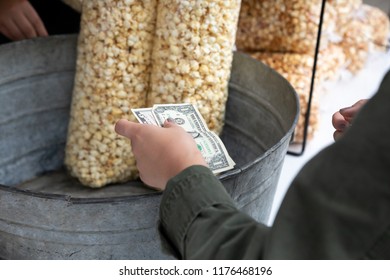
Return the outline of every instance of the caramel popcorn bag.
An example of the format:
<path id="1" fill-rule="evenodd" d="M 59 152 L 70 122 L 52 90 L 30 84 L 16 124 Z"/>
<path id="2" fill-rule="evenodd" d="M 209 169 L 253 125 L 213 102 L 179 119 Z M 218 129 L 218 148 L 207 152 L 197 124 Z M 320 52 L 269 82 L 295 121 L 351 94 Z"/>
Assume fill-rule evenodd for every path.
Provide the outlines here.
<path id="1" fill-rule="evenodd" d="M 68 134 L 65 163 L 71 174 L 79 179 L 85 186 L 100 187 L 110 183 L 120 182 L 136 178 L 138 174 L 129 142 L 125 139 L 116 135 L 114 131 L 114 123 L 121 118 L 135 120 L 131 112 L 131 108 L 139 108 L 164 103 L 180 103 L 187 102 L 195 104 L 205 119 L 211 130 L 218 132 L 222 130 L 235 35 L 241 0 L 224 1 L 192 0 L 117 0 L 113 1 L 87 0 L 82 1 L 82 17 L 78 48 L 77 66 Z"/>
<path id="2" fill-rule="evenodd" d="M 230 71 L 233 55 L 232 51 L 235 41 L 240 4 L 241 0 L 232 0 L 228 1 L 220 0 L 160 0 L 158 4 L 157 29 L 153 48 L 151 82 L 151 91 L 148 97 L 148 107 L 161 103 L 178 103 L 182 102 L 195 104 L 206 121 L 210 130 L 218 133 L 222 130 Z"/>
<path id="3" fill-rule="evenodd" d="M 289 52 L 300 53 L 314 52 L 318 31 L 318 24 L 321 8 L 322 0 L 242 0 L 236 42 L 238 50 L 249 51 Z"/>
<path id="4" fill-rule="evenodd" d="M 110 183 L 124 181 L 138 176 L 133 155 L 129 143 L 126 139 L 117 136 L 114 130 L 114 124 L 121 118 L 135 120 L 131 112 L 131 108 L 139 108 L 145 106 L 150 77 L 152 42 L 154 37 L 157 0 L 121 0 L 111 1 L 89 0 L 83 1 L 81 27 L 78 44 L 78 51 L 75 80 L 67 139 L 65 163 L 72 175 L 76 177 L 85 185 L 92 187 L 100 187 Z"/>

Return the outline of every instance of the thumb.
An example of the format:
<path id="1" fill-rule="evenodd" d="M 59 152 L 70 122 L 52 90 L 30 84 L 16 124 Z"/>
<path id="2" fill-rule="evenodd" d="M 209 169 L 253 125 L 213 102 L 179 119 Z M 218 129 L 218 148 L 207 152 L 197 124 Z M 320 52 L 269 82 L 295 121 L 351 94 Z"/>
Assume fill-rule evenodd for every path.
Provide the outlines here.
<path id="1" fill-rule="evenodd" d="M 163 126 L 164 126 L 164 128 L 174 127 L 178 127 L 178 126 L 173 118 L 170 117 L 166 119 Z"/>
<path id="2" fill-rule="evenodd" d="M 120 135 L 128 138 L 131 140 L 134 135 L 135 135 L 138 128 L 139 124 L 132 122 L 129 121 L 125 119 L 120 119 L 115 125 L 115 132 Z"/>

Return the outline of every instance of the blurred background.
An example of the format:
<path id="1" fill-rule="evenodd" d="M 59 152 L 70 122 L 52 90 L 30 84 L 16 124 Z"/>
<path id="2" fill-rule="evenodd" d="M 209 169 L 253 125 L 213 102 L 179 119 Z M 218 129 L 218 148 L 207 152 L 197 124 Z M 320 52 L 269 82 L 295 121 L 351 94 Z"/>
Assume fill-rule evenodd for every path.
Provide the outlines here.
<path id="1" fill-rule="evenodd" d="M 389 33 L 388 19 L 384 15 L 390 15 L 390 1 L 386 0 L 366 0 L 362 3 L 381 11 L 376 11 L 383 20 L 378 20 L 376 30 L 385 30 L 382 40 L 386 47 L 371 49 L 365 45 L 370 41 L 366 39 L 361 41 L 360 46 L 362 58 L 358 61 L 353 62 L 349 69 L 344 64 L 338 72 L 337 78 L 328 80 L 321 83 L 316 81 L 313 95 L 315 108 L 313 113 L 310 114 L 312 127 L 309 131 L 307 145 L 303 155 L 299 156 L 286 155 L 284 164 L 278 185 L 270 218 L 269 224 L 272 224 L 281 202 L 291 182 L 300 169 L 305 164 L 318 152 L 325 147 L 334 142 L 333 137 L 334 130 L 331 123 L 332 114 L 342 108 L 350 106 L 360 99 L 369 98 L 375 93 L 383 77 L 390 70 Z M 362 34 L 365 26 L 355 31 Z M 350 53 L 356 55 L 360 51 L 353 51 Z M 364 16 L 358 12 L 358 17 Z M 368 37 L 364 38 L 371 38 L 372 34 Z M 353 36 L 359 36 L 354 33 Z M 301 101 L 301 105 L 305 103 Z"/>

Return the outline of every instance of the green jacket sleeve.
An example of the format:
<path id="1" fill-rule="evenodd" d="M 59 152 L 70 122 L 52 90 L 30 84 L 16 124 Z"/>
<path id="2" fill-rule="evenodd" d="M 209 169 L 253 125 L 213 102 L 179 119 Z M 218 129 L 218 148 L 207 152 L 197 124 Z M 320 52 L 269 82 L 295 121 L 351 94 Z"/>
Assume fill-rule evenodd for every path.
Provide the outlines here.
<path id="1" fill-rule="evenodd" d="M 390 71 L 384 79 L 376 95 L 366 104 L 355 118 L 352 125 L 342 138 L 321 152 L 305 165 L 293 182 L 287 193 L 275 219 L 265 253 L 266 258 L 333 259 L 356 259 L 369 258 L 390 259 Z"/>
<path id="2" fill-rule="evenodd" d="M 261 256 L 262 242 L 264 242 L 263 236 L 269 229 L 265 226 L 260 224 L 244 213 L 237 211 L 232 200 L 220 182 L 207 167 L 199 166 L 191 166 L 169 181 L 161 202 L 160 215 L 161 223 L 165 233 L 183 258 L 188 259 L 256 259 Z M 241 240 L 247 240 L 244 247 Z"/>
<path id="3" fill-rule="evenodd" d="M 377 93 L 364 107 L 354 121 L 352 126 L 343 138 L 321 152 L 305 165 L 292 184 L 285 197 L 271 229 L 257 222 L 237 210 L 223 186 L 207 168 L 199 166 L 190 167 L 169 181 L 162 200 L 160 213 L 163 227 L 168 236 L 183 258 L 192 259 L 360 259 L 368 258 L 381 259 L 390 259 L 390 71 L 384 79 Z"/>

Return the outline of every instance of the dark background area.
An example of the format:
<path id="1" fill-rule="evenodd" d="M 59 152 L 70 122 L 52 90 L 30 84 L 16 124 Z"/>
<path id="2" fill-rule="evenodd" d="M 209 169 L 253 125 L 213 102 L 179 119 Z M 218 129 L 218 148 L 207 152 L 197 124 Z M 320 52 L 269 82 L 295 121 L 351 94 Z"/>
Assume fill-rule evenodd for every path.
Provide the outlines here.
<path id="1" fill-rule="evenodd" d="M 78 33 L 80 26 L 80 14 L 59 0 L 30 0 L 30 2 L 40 16 L 45 25 L 49 35 L 62 34 Z M 0 33 L 0 43 L 6 43 L 11 41 Z"/>

